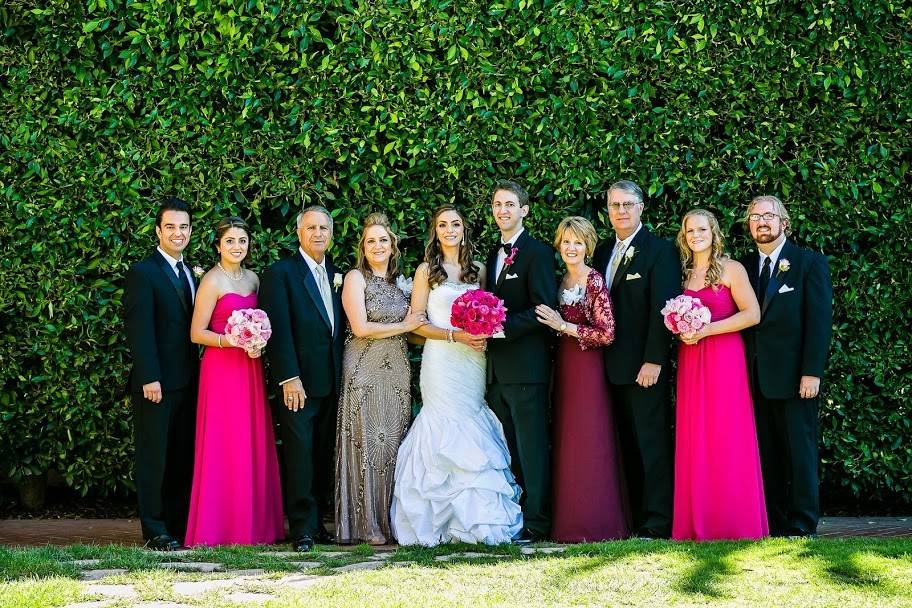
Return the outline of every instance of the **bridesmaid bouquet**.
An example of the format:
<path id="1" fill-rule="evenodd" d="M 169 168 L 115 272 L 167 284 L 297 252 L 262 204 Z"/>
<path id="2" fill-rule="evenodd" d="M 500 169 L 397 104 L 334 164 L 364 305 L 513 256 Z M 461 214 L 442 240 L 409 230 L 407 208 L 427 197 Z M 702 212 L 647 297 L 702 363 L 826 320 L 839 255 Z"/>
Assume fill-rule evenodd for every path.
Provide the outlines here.
<path id="1" fill-rule="evenodd" d="M 251 358 L 259 357 L 272 333 L 271 325 L 267 314 L 262 309 L 251 308 L 235 310 L 229 317 L 225 330 L 227 341 L 233 346 L 244 349 Z"/>
<path id="2" fill-rule="evenodd" d="M 451 308 L 451 322 L 453 326 L 475 335 L 493 335 L 503 330 L 503 323 L 506 317 L 506 310 L 502 301 L 493 294 L 482 289 L 473 289 L 465 292 L 455 299 Z"/>
<path id="3" fill-rule="evenodd" d="M 711 311 L 697 298 L 682 294 L 666 302 L 665 307 L 660 311 L 663 316 L 665 326 L 674 334 L 691 334 L 699 331 L 711 322 Z"/>

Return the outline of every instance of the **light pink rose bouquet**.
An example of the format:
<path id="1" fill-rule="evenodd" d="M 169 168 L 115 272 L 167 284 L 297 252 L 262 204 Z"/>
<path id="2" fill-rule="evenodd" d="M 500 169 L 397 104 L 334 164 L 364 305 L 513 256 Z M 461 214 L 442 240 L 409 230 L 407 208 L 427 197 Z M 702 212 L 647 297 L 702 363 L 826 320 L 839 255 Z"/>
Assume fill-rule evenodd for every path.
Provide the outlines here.
<path id="1" fill-rule="evenodd" d="M 262 309 L 251 308 L 235 310 L 230 316 L 225 327 L 226 340 L 233 346 L 244 349 L 251 358 L 259 357 L 272 333 L 271 325 L 267 314 Z"/>
<path id="2" fill-rule="evenodd" d="M 660 311 L 663 316 L 665 326 L 674 334 L 692 334 L 698 332 L 711 322 L 711 312 L 698 298 L 682 294 L 666 302 L 665 307 Z"/>

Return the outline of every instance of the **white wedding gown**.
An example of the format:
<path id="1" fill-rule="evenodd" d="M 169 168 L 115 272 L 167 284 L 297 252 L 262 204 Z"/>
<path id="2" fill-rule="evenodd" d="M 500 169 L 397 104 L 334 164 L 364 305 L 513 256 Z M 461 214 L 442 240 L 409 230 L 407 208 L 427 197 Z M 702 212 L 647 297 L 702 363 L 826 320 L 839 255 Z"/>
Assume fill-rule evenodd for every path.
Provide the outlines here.
<path id="1" fill-rule="evenodd" d="M 518 503 L 521 491 L 510 470 L 510 458 L 501 423 L 485 403 L 485 356 L 464 345 L 440 340 L 426 340 L 419 377 L 423 406 L 398 451 L 391 514 L 393 531 L 400 545 L 434 545 L 450 542 L 497 544 L 510 541 L 522 528 L 522 514 Z M 431 290 L 428 298 L 427 312 L 430 322 L 437 327 L 451 329 L 450 310 L 455 298 L 477 285 L 444 283 Z"/>

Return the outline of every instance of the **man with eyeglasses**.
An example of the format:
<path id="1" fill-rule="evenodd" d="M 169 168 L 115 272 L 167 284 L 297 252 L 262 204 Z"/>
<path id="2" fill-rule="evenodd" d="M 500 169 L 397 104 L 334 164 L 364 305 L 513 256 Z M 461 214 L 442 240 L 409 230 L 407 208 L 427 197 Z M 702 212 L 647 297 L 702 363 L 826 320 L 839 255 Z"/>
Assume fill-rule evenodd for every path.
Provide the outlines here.
<path id="1" fill-rule="evenodd" d="M 776 196 L 757 196 L 749 203 L 745 219 L 757 249 L 740 260 L 747 270 L 761 307 L 761 322 L 744 332 L 756 421 L 769 526 L 772 536 L 802 537 L 815 536 L 819 517 L 818 490 L 818 403 L 821 381 L 826 365 L 832 330 L 832 288 L 827 260 L 822 254 L 798 247 L 785 237 L 791 228 L 789 215 L 783 203 Z"/>
<path id="2" fill-rule="evenodd" d="M 593 254 L 593 266 L 604 274 L 609 286 L 616 324 L 615 341 L 604 349 L 606 373 L 615 406 L 632 511 L 634 536 L 646 538 L 668 538 L 671 531 L 673 466 L 670 401 L 668 392 L 669 362 L 672 336 L 665 326 L 660 311 L 666 302 L 681 292 L 680 264 L 674 244 L 652 234 L 641 222 L 640 218 L 644 205 L 642 191 L 634 182 L 623 180 L 612 184 L 607 193 L 608 215 L 616 236 L 598 246 Z"/>

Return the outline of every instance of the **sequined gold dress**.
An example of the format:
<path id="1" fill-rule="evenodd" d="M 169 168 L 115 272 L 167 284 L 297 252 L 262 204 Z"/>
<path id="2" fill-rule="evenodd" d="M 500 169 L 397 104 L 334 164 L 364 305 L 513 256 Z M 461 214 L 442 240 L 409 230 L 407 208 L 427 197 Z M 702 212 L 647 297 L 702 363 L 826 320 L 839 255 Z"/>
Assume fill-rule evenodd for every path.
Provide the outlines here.
<path id="1" fill-rule="evenodd" d="M 403 435 L 408 427 L 411 415 L 410 371 L 404 334 L 381 339 L 358 338 L 349 334 L 345 346 L 343 361 L 343 381 L 337 419 L 335 508 L 336 540 L 340 543 L 370 542 L 377 545 L 393 541 L 390 523 L 390 509 L 397 452 Z M 397 323 L 405 317 L 409 303 L 407 297 L 397 286 L 371 274 L 366 276 L 365 303 L 368 322 Z"/>

